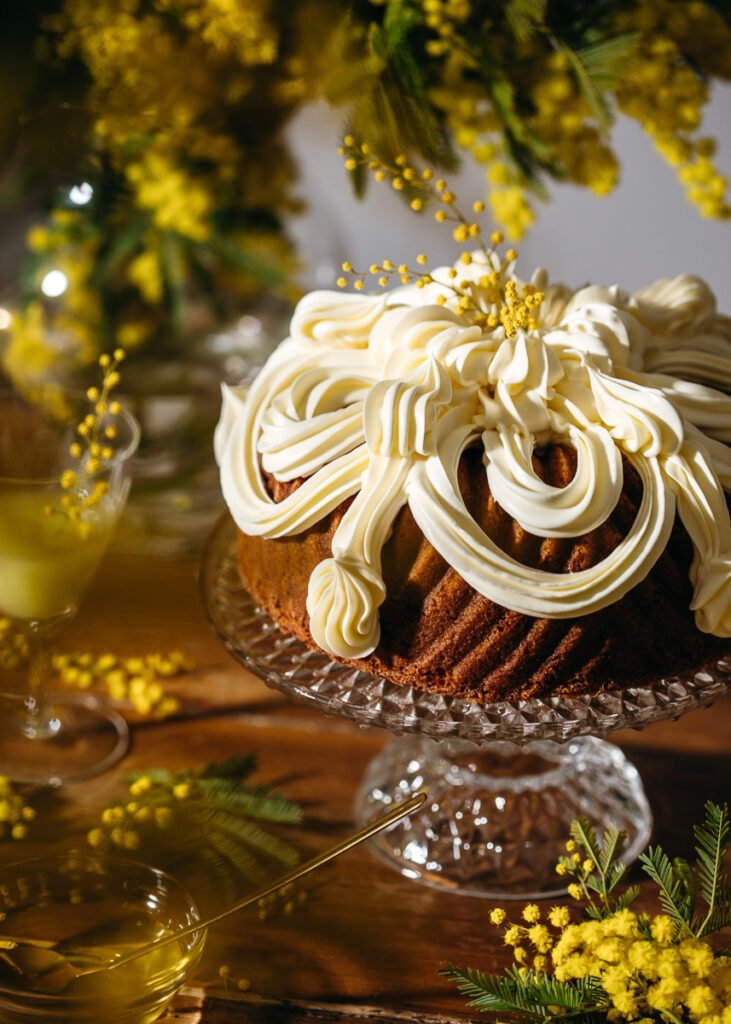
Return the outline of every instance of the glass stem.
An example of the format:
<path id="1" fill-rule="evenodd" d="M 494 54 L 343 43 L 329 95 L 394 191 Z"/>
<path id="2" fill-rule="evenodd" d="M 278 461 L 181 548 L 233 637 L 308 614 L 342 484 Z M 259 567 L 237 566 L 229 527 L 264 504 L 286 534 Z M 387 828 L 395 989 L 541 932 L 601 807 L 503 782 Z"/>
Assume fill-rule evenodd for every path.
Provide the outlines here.
<path id="1" fill-rule="evenodd" d="M 55 621 L 34 621 L 28 625 L 27 636 L 29 649 L 28 692 L 25 700 L 26 716 L 24 731 L 27 737 L 31 739 L 47 738 L 57 734 L 60 724 L 53 714 L 48 699 L 51 662 L 51 638 L 54 632 Z"/>

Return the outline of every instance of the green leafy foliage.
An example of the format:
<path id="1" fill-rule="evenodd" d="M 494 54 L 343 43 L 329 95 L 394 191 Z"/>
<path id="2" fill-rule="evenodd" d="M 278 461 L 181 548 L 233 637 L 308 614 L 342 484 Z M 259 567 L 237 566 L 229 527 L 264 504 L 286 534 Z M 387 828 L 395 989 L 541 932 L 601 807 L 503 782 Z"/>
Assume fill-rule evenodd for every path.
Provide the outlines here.
<path id="1" fill-rule="evenodd" d="M 706 817 L 703 824 L 694 828 L 696 842 L 698 890 L 707 907 L 706 912 L 693 920 L 693 932 L 699 937 L 731 925 L 731 900 L 728 879 L 724 871 L 724 857 L 731 844 L 731 825 L 727 806 L 719 806 L 709 801 L 705 806 Z"/>
<path id="2" fill-rule="evenodd" d="M 247 781 L 257 766 L 254 754 L 245 754 L 209 764 L 201 769 L 172 772 L 162 769 L 129 775 L 130 793 L 135 798 L 136 814 L 144 807 L 153 813 L 140 824 L 138 818 L 129 823 L 144 846 L 154 848 L 157 862 L 169 867 L 204 860 L 214 872 L 218 886 L 228 899 L 240 893 L 242 879 L 256 885 L 264 881 L 274 872 L 294 866 L 299 859 L 298 852 L 287 840 L 263 825 L 296 826 L 302 821 L 301 808 L 270 787 L 252 785 Z M 170 818 L 164 828 L 156 824 L 155 813 L 161 810 Z"/>
<path id="3" fill-rule="evenodd" d="M 538 905 L 525 906 L 520 923 L 511 922 L 503 908 L 494 908 L 490 914 L 491 924 L 505 927 L 504 942 L 514 948 L 514 964 L 502 975 L 489 975 L 475 968 L 445 967 L 441 973 L 454 983 L 473 1009 L 507 1015 L 506 1020 L 534 1024 L 573 1020 L 593 1024 L 642 1019 L 675 1022 L 697 1019 L 686 997 L 703 983 L 716 1000 L 724 998 L 723 965 L 717 974 L 709 962 L 731 956 L 731 948 L 701 942 L 704 937 L 731 926 L 731 896 L 723 862 L 731 844 L 731 824 L 728 807 L 707 802 L 703 824 L 694 828 L 697 859 L 695 868 L 681 858 L 671 859 L 660 846 L 652 847 L 639 859 L 646 874 L 655 883 L 662 914 L 626 913 L 641 892 L 636 884 L 617 891 L 627 872 L 622 857 L 627 836 L 620 829 L 608 828 L 599 839 L 590 821 L 581 818 L 571 823 L 567 852 L 559 861 L 559 875 L 572 877 L 568 892 L 582 904 L 585 920 L 578 924 L 566 907 L 551 908 L 544 921 Z M 654 998 L 659 985 L 675 987 L 677 1004 L 656 1014 Z M 688 951 L 699 958 L 694 966 L 688 958 L 687 992 L 678 988 L 677 957 L 687 957 Z M 616 1001 L 618 980 L 631 988 L 632 1001 Z M 531 945 L 540 955 L 534 958 L 532 970 L 528 966 Z"/>
<path id="4" fill-rule="evenodd" d="M 679 859 L 674 864 L 660 847 L 650 847 L 646 854 L 641 855 L 640 861 L 645 872 L 658 886 L 658 899 L 664 911 L 675 923 L 679 930 L 690 931 L 694 900 L 694 887 L 689 865 Z"/>
<path id="5" fill-rule="evenodd" d="M 421 19 L 419 13 L 405 0 L 389 3 L 382 26 L 371 26 L 369 41 L 371 54 L 383 70 L 374 83 L 372 102 L 380 118 L 378 130 L 381 134 L 380 147 L 392 157 L 403 149 L 421 152 L 425 159 L 449 168 L 455 165 L 454 155 L 447 142 L 447 136 L 428 97 L 428 85 L 423 64 L 418 55 L 416 40 Z M 356 121 L 356 130 L 361 130 L 360 117 Z"/>
<path id="6" fill-rule="evenodd" d="M 546 1019 L 546 1007 L 553 1007 L 550 1019 L 559 1020 L 576 1016 L 578 1011 L 589 1013 L 609 1007 L 606 995 L 594 979 L 589 978 L 568 982 L 564 982 L 546 974 L 514 968 L 505 976 L 487 975 L 471 967 L 463 970 L 449 965 L 441 972 L 457 985 L 458 989 L 469 1001 L 468 1005 L 472 1008 L 483 1011 L 498 1011 L 519 1013 L 521 1020 L 541 1022 Z"/>
<path id="7" fill-rule="evenodd" d="M 581 93 L 595 120 L 606 132 L 612 123 L 613 117 L 605 95 L 616 87 L 621 78 L 622 70 L 628 60 L 636 49 L 639 37 L 637 33 L 626 33 L 616 37 L 585 45 L 575 49 L 565 40 L 557 40 L 561 52 L 565 55 Z"/>
<path id="8" fill-rule="evenodd" d="M 198 779 L 238 780 L 240 782 L 246 779 L 254 770 L 256 766 L 256 756 L 250 752 L 243 755 L 234 755 L 226 759 L 208 764 L 198 775 Z"/>
<path id="9" fill-rule="evenodd" d="M 607 829 L 599 842 L 592 824 L 586 819 L 581 818 L 573 821 L 570 827 L 570 835 L 578 850 L 581 862 L 590 861 L 594 867 L 589 871 L 582 869 L 578 874 L 582 884 L 590 897 L 586 907 L 586 914 L 593 919 L 600 919 L 631 905 L 639 894 L 638 886 L 629 886 L 619 895 L 615 894 L 616 889 L 624 880 L 627 869 L 621 858 L 626 844 L 627 836 L 625 831 L 614 828 Z M 561 862 L 568 873 L 577 874 L 571 858 L 562 858 Z M 599 899 L 593 900 L 594 895 Z"/>
<path id="10" fill-rule="evenodd" d="M 549 169 L 559 178 L 561 173 L 559 168 L 551 163 L 551 150 L 529 129 L 528 125 L 517 109 L 515 86 L 506 78 L 497 78 L 490 84 L 490 95 L 496 113 L 502 123 L 506 156 L 508 160 L 530 183 L 531 187 L 536 194 L 545 197 L 547 192 L 537 173 L 537 166 Z"/>
<path id="11" fill-rule="evenodd" d="M 563 50 L 573 71 L 582 94 L 597 123 L 605 129 L 611 124 L 611 117 L 609 109 L 580 52 L 575 51 L 566 45 Z"/>
<path id="12" fill-rule="evenodd" d="M 583 818 L 580 818 L 573 821 L 570 826 L 570 836 L 579 846 L 594 862 L 597 867 L 600 863 L 601 855 L 594 828 L 588 820 Z"/>
<path id="13" fill-rule="evenodd" d="M 595 88 L 603 91 L 615 87 L 620 79 L 626 62 L 636 49 L 639 38 L 638 33 L 626 33 L 610 39 L 580 47 L 575 51 L 575 55 Z"/>
<path id="14" fill-rule="evenodd" d="M 621 853 L 626 841 L 626 832 L 615 828 L 610 828 L 604 833 L 598 866 L 600 870 L 606 873 L 614 866 L 617 859 Z"/>
<path id="15" fill-rule="evenodd" d="M 505 5 L 505 18 L 516 39 L 522 42 L 528 41 L 536 32 L 540 30 L 545 21 L 547 0 L 510 0 Z"/>

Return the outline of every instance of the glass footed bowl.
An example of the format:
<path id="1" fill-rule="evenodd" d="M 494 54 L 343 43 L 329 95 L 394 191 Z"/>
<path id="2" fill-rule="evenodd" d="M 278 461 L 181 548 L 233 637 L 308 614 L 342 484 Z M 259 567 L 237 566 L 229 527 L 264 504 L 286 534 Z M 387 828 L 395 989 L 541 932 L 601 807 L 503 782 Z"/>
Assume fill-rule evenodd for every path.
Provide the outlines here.
<path id="1" fill-rule="evenodd" d="M 228 652 L 270 686 L 299 701 L 368 726 L 383 727 L 400 736 L 370 763 L 356 801 L 356 818 L 361 825 L 425 787 L 431 798 L 419 812 L 372 840 L 377 852 L 407 876 L 437 888 L 498 899 L 538 898 L 561 893 L 554 870 L 573 817 L 586 816 L 600 829 L 613 824 L 628 831 L 626 861 L 633 861 L 648 843 L 653 822 L 639 774 L 619 748 L 602 739 L 617 729 L 643 727 L 709 705 L 731 687 L 731 661 L 724 660 L 640 686 L 571 698 L 552 697 L 482 704 L 397 685 L 348 665 L 338 663 L 281 631 L 244 588 L 236 568 L 236 526 L 227 514 L 216 525 L 204 553 L 199 580 L 209 620 Z"/>

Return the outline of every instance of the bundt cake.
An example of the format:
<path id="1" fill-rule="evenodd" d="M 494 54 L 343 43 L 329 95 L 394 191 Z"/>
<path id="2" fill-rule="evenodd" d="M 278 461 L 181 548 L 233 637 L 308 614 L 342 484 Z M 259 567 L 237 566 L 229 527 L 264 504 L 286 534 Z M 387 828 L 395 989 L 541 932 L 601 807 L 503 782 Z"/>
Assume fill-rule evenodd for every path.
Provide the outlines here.
<path id="1" fill-rule="evenodd" d="M 274 352 L 250 389 L 226 388 L 216 444 L 224 496 L 239 530 L 238 561 L 243 583 L 280 628 L 340 659 L 401 684 L 481 701 L 582 693 L 639 683 L 698 665 L 729 650 L 731 633 L 731 524 L 725 491 L 731 490 L 731 320 L 718 314 L 713 295 L 701 279 L 685 276 L 661 281 L 631 296 L 615 288 L 550 286 L 542 270 L 527 284 L 515 277 L 514 261 L 491 250 L 474 253 L 454 271 L 443 267 L 424 280 L 377 296 L 316 292 L 305 297 L 295 310 L 289 338 Z"/>

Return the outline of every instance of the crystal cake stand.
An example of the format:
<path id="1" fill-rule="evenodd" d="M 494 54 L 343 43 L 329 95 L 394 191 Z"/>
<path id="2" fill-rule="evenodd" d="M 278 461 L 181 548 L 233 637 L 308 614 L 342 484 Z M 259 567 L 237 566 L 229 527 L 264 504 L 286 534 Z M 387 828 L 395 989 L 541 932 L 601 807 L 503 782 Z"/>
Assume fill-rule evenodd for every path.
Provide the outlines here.
<path id="1" fill-rule="evenodd" d="M 709 704 L 731 686 L 731 662 L 725 661 L 640 687 L 575 698 L 552 698 L 482 704 L 427 693 L 396 685 L 340 663 L 284 634 L 257 605 L 239 581 L 235 553 L 236 527 L 227 515 L 217 525 L 206 548 L 201 571 L 201 587 L 209 619 L 229 653 L 269 685 L 324 712 L 389 729 L 398 736 L 370 763 L 356 801 L 357 821 L 362 825 L 424 787 L 431 796 L 420 812 L 382 833 L 373 841 L 379 854 L 409 877 L 440 889 L 500 899 L 549 896 L 562 892 L 553 868 L 563 850 L 570 821 L 581 814 L 601 829 L 612 823 L 628 831 L 627 861 L 635 859 L 649 841 L 652 817 L 638 772 L 619 749 L 602 738 L 619 728 L 640 728 Z"/>

